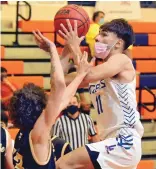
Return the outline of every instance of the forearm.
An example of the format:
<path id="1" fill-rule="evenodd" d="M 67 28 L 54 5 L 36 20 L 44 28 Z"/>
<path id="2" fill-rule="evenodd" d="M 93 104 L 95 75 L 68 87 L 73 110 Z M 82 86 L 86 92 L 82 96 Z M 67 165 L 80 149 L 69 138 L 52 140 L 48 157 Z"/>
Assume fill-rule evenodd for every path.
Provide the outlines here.
<path id="1" fill-rule="evenodd" d="M 65 75 L 65 82 L 67 86 L 74 80 L 77 75 L 77 72 L 75 72 Z M 85 80 L 86 77 L 85 76 L 83 80 L 78 87 L 79 88 L 88 87 L 88 84 L 90 84 L 86 81 Z"/>
<path id="2" fill-rule="evenodd" d="M 77 89 L 86 75 L 87 74 L 80 74 L 82 75 L 77 75 L 73 81 L 68 85 L 62 98 L 62 100 L 61 109 L 64 109 L 68 104 L 70 100 L 75 94 L 77 90 Z M 63 110 L 59 110 L 61 111 Z"/>
<path id="3" fill-rule="evenodd" d="M 65 56 L 61 56 L 60 61 L 61 59 L 61 63 L 64 74 L 67 74 L 69 70 L 70 66 L 69 59 L 69 55 Z"/>
<path id="4" fill-rule="evenodd" d="M 62 67 L 65 74 L 69 72 L 68 71 L 70 67 L 69 59 L 70 55 L 71 54 L 69 49 L 68 46 L 65 46 L 63 50 L 60 58 Z"/>
<path id="5" fill-rule="evenodd" d="M 87 74 L 83 74 L 81 75 L 77 75 L 74 80 L 70 83 L 66 89 L 66 91 L 64 92 L 69 93 L 69 96 L 73 94 L 75 94 L 76 91 L 79 86 L 86 75 Z"/>
<path id="6" fill-rule="evenodd" d="M 59 56 L 58 55 L 57 51 L 55 47 L 53 47 L 50 52 L 51 58 L 51 91 L 48 100 L 46 109 L 46 113 L 44 115 L 43 120 L 45 120 L 45 123 L 50 130 L 53 123 L 54 125 L 55 119 L 59 114 L 59 108 L 61 103 L 60 101 L 62 97 L 62 93 L 64 93 L 66 88 L 64 77 L 64 75 L 60 60 Z"/>
<path id="7" fill-rule="evenodd" d="M 73 55 L 74 63 L 76 65 L 80 64 L 79 63 L 79 59 L 78 61 L 77 55 L 81 57 L 80 58 L 81 61 L 82 53 L 79 45 L 78 44 L 74 46 L 72 45 L 70 45 L 69 48 Z"/>
<path id="8" fill-rule="evenodd" d="M 65 82 L 63 70 L 61 64 L 60 59 L 57 52 L 56 47 L 52 47 L 55 49 L 50 48 L 51 62 L 51 80 L 50 78 L 51 82 L 51 88 L 53 91 L 54 92 L 57 88 L 59 91 L 61 85 L 64 89 L 66 87 Z"/>

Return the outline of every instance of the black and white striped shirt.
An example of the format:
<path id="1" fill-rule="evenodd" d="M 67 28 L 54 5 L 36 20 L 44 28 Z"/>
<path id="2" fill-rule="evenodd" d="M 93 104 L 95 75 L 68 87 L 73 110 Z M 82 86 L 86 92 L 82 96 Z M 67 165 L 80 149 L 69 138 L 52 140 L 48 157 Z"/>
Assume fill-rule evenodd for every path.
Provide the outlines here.
<path id="1" fill-rule="evenodd" d="M 78 117 L 75 119 L 73 119 L 66 114 L 63 115 L 59 118 L 57 120 L 54 126 L 53 131 L 53 135 L 55 135 L 61 138 L 62 138 L 71 145 L 72 149 L 75 149 L 83 146 L 88 143 L 88 136 L 92 136 L 96 135 L 96 133 L 93 122 L 89 115 L 82 113 L 80 113 Z"/>

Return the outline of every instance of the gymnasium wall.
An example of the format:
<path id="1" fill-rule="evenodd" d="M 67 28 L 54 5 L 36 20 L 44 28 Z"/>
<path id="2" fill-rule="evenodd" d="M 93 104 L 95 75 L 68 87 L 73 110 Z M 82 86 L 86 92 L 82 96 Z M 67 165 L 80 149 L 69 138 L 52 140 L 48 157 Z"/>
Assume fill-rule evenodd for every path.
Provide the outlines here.
<path id="1" fill-rule="evenodd" d="M 32 2 L 28 2 L 31 4 L 32 10 L 32 15 L 31 20 L 53 20 L 54 17 L 56 13 L 60 8 L 60 7 L 65 5 L 68 3 L 64 2 L 55 3 L 41 4 L 43 3 L 39 4 Z M 15 3 L 11 5 L 2 5 L 1 8 L 2 22 L 5 21 L 15 21 L 16 17 L 16 3 Z M 154 8 L 141 8 L 141 19 L 137 20 L 139 21 L 146 22 L 156 22 L 156 17 L 153 16 L 156 16 L 156 9 Z M 20 9 L 21 14 L 25 16 L 26 18 L 28 15 L 28 7 L 23 4 Z M 83 7 L 87 12 L 88 13 L 90 18 L 91 18 L 94 11 L 95 11 L 95 7 L 85 7 L 87 6 Z M 110 6 L 112 5 L 110 1 Z M 13 26 L 15 26 L 14 24 Z"/>

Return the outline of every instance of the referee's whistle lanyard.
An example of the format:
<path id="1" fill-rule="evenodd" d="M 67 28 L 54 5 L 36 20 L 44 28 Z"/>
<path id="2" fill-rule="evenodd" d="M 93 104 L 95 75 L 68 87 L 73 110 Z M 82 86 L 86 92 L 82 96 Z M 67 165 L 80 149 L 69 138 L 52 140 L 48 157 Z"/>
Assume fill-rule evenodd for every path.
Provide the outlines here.
<path id="1" fill-rule="evenodd" d="M 109 54 L 111 50 L 116 44 L 118 41 L 116 41 L 113 45 L 109 45 L 104 43 L 99 42 L 95 42 L 95 54 L 96 58 L 103 59 L 104 60 Z"/>

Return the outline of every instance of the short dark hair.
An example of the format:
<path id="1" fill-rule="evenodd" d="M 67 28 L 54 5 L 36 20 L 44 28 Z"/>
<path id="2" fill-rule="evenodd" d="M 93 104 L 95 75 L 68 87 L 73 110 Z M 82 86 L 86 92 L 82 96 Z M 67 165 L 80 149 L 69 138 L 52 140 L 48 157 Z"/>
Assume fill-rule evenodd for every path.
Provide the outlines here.
<path id="1" fill-rule="evenodd" d="M 15 92 L 12 98 L 11 98 L 9 110 L 10 112 L 11 121 L 12 120 L 15 126 L 19 128 L 32 129 L 36 121 L 41 114 L 43 110 L 44 109 L 45 109 L 47 101 L 47 96 L 44 90 L 40 87 L 32 83 L 27 83 L 29 84 L 23 85 L 25 86 L 21 89 Z"/>
<path id="2" fill-rule="evenodd" d="M 5 123 L 6 127 L 8 124 L 8 116 L 4 110 L 1 110 L 1 122 Z"/>
<path id="3" fill-rule="evenodd" d="M 97 16 L 101 13 L 105 15 L 106 14 L 102 11 L 98 11 L 94 13 L 92 19 L 95 23 L 96 17 L 99 17 Z"/>
<path id="4" fill-rule="evenodd" d="M 3 67 L 1 67 L 1 73 L 2 73 L 6 72 L 7 74 L 7 69 Z"/>
<path id="5" fill-rule="evenodd" d="M 126 20 L 121 18 L 122 19 L 115 19 L 102 25 L 100 28 L 101 31 L 104 32 L 112 32 L 116 34 L 118 38 L 121 38 L 124 42 L 124 49 L 125 51 L 128 47 L 134 43 L 134 34 L 131 24 L 130 26 Z"/>

